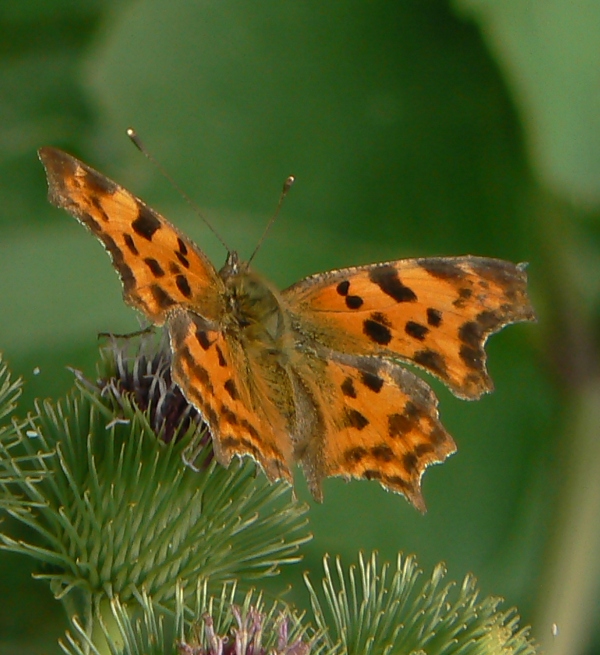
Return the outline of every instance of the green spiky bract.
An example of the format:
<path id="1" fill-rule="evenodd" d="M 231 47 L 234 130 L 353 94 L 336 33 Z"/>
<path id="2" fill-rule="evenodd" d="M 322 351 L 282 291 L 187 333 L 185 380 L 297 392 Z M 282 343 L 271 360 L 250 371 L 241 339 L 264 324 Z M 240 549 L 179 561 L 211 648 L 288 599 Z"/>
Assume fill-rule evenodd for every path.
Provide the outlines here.
<path id="1" fill-rule="evenodd" d="M 193 423 L 182 437 L 165 445 L 151 429 L 148 412 L 141 412 L 126 394 L 121 397 L 117 406 L 81 383 L 61 403 L 39 402 L 36 416 L 22 424 L 14 422 L 0 433 L 0 507 L 28 528 L 28 540 L 18 540 L 0 532 L 0 545 L 5 549 L 34 557 L 40 570 L 39 577 L 48 579 L 55 595 L 64 601 L 69 617 L 80 615 L 89 630 L 95 605 L 117 596 L 123 604 L 132 601 L 144 591 L 163 607 L 174 607 L 176 580 L 209 578 L 213 586 L 235 578 L 243 588 L 262 576 L 275 574 L 281 565 L 296 562 L 298 545 L 306 541 L 304 507 L 291 499 L 287 484 L 269 484 L 252 463 L 235 460 L 227 470 L 212 461 L 204 467 L 201 454 L 197 472 L 182 464 L 182 453 L 199 428 Z M 0 400 L 4 400 L 4 415 L 11 409 L 18 391 L 2 368 L 4 378 L 0 380 Z"/>
<path id="2" fill-rule="evenodd" d="M 518 617 L 514 610 L 499 611 L 501 599 L 490 597 L 480 600 L 475 579 L 469 574 L 460 587 L 452 583 L 444 584 L 445 568 L 441 563 L 436 566 L 430 579 L 419 585 L 421 573 L 414 557 L 398 556 L 396 568 L 392 573 L 388 564 L 379 565 L 375 553 L 367 560 L 360 554 L 358 563 L 345 572 L 339 559 L 335 563 L 335 574 L 331 569 L 327 557 L 324 562 L 325 576 L 320 595 L 306 577 L 316 624 L 327 636 L 327 649 L 338 649 L 339 655 L 385 655 L 419 653 L 430 655 L 535 655 L 536 648 L 528 636 L 528 629 L 518 630 Z"/>
<path id="3" fill-rule="evenodd" d="M 50 455 L 42 453 L 32 453 L 23 447 L 24 440 L 37 436 L 37 431 L 29 419 L 19 421 L 12 416 L 17 406 L 17 402 L 22 392 L 22 380 L 13 381 L 7 366 L 0 353 L 0 509 L 26 512 L 35 505 L 37 494 L 36 485 L 45 475 L 44 459 Z M 19 486 L 27 489 L 25 494 L 19 493 Z"/>

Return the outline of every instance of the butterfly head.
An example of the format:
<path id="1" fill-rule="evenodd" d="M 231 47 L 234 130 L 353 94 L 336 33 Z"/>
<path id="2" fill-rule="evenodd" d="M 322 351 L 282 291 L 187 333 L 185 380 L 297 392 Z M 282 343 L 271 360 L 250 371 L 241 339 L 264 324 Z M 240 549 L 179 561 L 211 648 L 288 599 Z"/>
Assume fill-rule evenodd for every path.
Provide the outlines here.
<path id="1" fill-rule="evenodd" d="M 232 277 L 238 275 L 242 269 L 246 270 L 249 266 L 245 263 L 241 263 L 237 251 L 228 251 L 226 262 L 220 270 L 219 275 L 225 282 Z"/>
<path id="2" fill-rule="evenodd" d="M 248 261 L 241 261 L 236 251 L 228 251 L 226 262 L 219 271 L 219 275 L 223 281 L 231 296 L 247 296 L 249 292 L 251 296 L 257 295 L 251 292 L 251 287 L 261 287 L 267 284 L 260 275 L 251 270 Z"/>

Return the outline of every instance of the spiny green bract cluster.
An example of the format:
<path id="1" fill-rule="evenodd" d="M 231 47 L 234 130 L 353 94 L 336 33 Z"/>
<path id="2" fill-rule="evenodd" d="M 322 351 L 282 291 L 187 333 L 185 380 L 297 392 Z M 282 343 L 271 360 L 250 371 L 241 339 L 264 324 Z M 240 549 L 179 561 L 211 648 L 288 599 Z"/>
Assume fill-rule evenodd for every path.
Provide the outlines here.
<path id="1" fill-rule="evenodd" d="M 438 565 L 430 579 L 422 582 L 415 558 L 399 556 L 395 570 L 371 556 L 346 570 L 338 559 L 333 573 L 327 558 L 320 592 L 306 577 L 311 603 L 310 618 L 277 601 L 267 610 L 260 594 L 249 591 L 250 584 L 298 560 L 298 547 L 309 538 L 305 531 L 305 508 L 291 499 L 286 484 L 271 484 L 255 473 L 253 464 L 237 462 L 225 470 L 213 461 L 209 440 L 203 439 L 201 418 L 182 405 L 169 377 L 164 352 L 130 358 L 117 348 L 112 360 L 105 360 L 104 377 L 92 384 L 80 377 L 73 392 L 61 403 L 39 403 L 36 415 L 25 420 L 11 419 L 21 389 L 0 360 L 0 508 L 30 529 L 28 540 L 17 540 L 7 532 L 0 532 L 0 547 L 30 556 L 67 609 L 71 627 L 61 647 L 70 655 L 110 653 L 116 655 L 171 653 L 181 655 L 309 655 L 385 655 L 397 653 L 534 655 L 535 651 L 526 630 L 518 631 L 518 618 L 512 611 L 500 612 L 498 599 L 479 600 L 474 578 L 467 577 L 461 587 L 443 583 L 444 568 Z M 195 446 L 195 469 L 183 465 L 181 455 Z"/>
<path id="2" fill-rule="evenodd" d="M 277 572 L 279 566 L 297 561 L 297 547 L 307 539 L 304 507 L 290 499 L 287 485 L 270 485 L 262 476 L 256 477 L 252 463 L 237 461 L 226 470 L 212 461 L 205 467 L 202 462 L 212 454 L 209 447 L 200 454 L 197 471 L 182 464 L 182 454 L 203 427 L 189 421 L 187 430 L 167 444 L 157 437 L 152 424 L 156 406 L 151 402 L 144 413 L 139 409 L 132 394 L 121 393 L 117 400 L 88 384 L 79 384 L 61 403 L 44 402 L 37 405 L 37 415 L 24 422 L 15 422 L 2 433 L 0 468 L 0 506 L 31 529 L 37 538 L 30 541 L 16 541 L 7 534 L 0 534 L 1 543 L 9 550 L 29 555 L 45 568 L 40 577 L 49 579 L 53 592 L 80 613 L 83 607 L 118 595 L 124 603 L 143 589 L 157 602 L 166 603 L 173 600 L 176 580 L 201 575 L 216 585 L 237 578 L 247 586 L 251 580 Z M 12 405 L 18 389 L 12 384 L 10 397 Z"/>

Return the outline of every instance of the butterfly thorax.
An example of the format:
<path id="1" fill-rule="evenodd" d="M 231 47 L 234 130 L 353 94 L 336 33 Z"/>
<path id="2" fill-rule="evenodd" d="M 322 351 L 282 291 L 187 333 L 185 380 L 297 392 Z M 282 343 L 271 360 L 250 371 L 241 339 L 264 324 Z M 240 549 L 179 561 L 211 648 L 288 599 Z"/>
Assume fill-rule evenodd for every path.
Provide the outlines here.
<path id="1" fill-rule="evenodd" d="M 288 322 L 277 291 L 258 274 L 251 270 L 246 263 L 240 263 L 236 253 L 231 253 L 219 274 L 225 284 L 225 302 L 227 309 L 224 325 L 226 331 L 233 334 L 248 346 L 256 346 L 267 350 L 282 351 L 289 331 Z"/>

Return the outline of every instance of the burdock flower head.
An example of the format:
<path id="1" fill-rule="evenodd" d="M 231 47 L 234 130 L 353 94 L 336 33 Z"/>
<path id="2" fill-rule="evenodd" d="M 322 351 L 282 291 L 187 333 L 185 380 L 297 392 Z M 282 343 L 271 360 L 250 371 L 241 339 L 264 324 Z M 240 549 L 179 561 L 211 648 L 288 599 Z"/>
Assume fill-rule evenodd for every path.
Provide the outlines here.
<path id="1" fill-rule="evenodd" d="M 101 362 L 99 368 L 99 376 L 95 384 L 87 382 L 76 372 L 79 379 L 90 385 L 114 406 L 115 411 L 125 410 L 131 401 L 147 416 L 148 422 L 159 439 L 167 443 L 179 440 L 192 431 L 194 436 L 184 454 L 185 462 L 193 466 L 200 453 L 203 467 L 211 463 L 213 457 L 212 444 L 208 428 L 199 411 L 189 403 L 171 376 L 172 357 L 166 332 L 158 336 L 149 330 L 140 332 L 138 337 L 119 337 L 108 334 L 102 336 L 108 340 L 101 350 Z"/>
<path id="2" fill-rule="evenodd" d="M 136 608 L 115 598 L 110 601 L 108 612 L 98 618 L 98 627 L 103 634 L 108 651 L 97 648 L 93 636 L 86 634 L 84 627 L 78 620 L 74 622 L 74 631 L 67 633 L 63 649 L 67 655 L 102 655 L 106 652 L 116 655 L 163 655 L 170 653 L 187 655 L 338 655 L 337 649 L 327 647 L 321 633 L 315 631 L 305 619 L 305 614 L 297 612 L 284 602 L 275 600 L 267 606 L 261 593 L 254 590 L 239 595 L 237 583 L 225 583 L 215 596 L 208 593 L 208 580 L 200 580 L 195 584 L 186 584 L 191 588 L 185 591 L 186 583 L 179 581 L 176 585 L 175 603 L 172 612 L 167 612 L 146 593 L 142 591 Z"/>
<path id="3" fill-rule="evenodd" d="M 268 655 L 308 655 L 310 651 L 310 645 L 297 635 L 290 639 L 289 628 L 290 617 L 282 611 L 277 621 L 273 621 L 272 617 L 266 615 L 254 606 L 250 606 L 245 610 L 237 605 L 232 605 L 230 610 L 235 622 L 230 624 L 229 629 L 225 634 L 217 634 L 213 617 L 206 612 L 203 617 L 204 625 L 204 631 L 196 643 L 178 642 L 177 646 L 180 655 Z"/>

